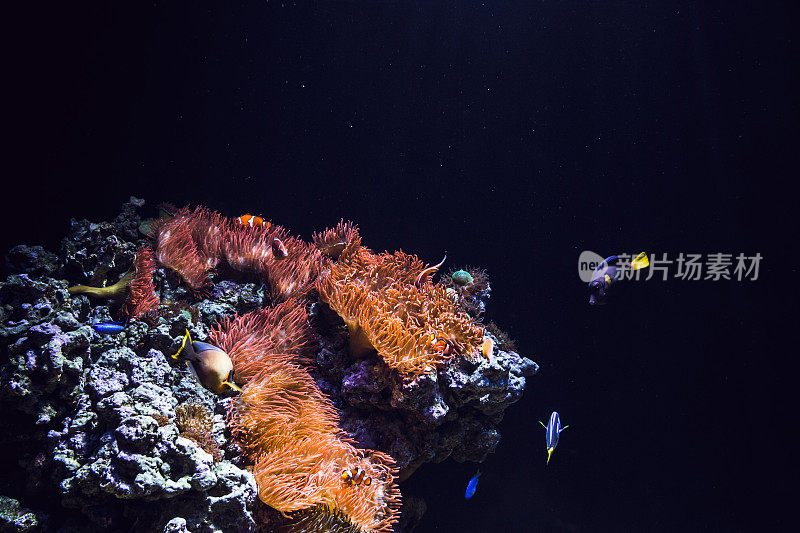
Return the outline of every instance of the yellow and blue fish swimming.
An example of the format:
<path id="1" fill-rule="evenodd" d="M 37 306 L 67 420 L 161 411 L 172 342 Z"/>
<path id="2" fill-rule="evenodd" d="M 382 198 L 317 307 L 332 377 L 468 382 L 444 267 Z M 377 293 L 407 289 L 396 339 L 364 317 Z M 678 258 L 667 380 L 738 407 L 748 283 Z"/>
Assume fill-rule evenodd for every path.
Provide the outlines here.
<path id="1" fill-rule="evenodd" d="M 592 278 L 589 284 L 590 293 L 589 302 L 592 305 L 600 305 L 605 304 L 607 298 L 611 287 L 617 283 L 622 277 L 622 273 L 628 270 L 634 271 L 643 269 L 649 267 L 649 260 L 645 252 L 641 252 L 628 264 L 619 264 L 619 256 L 614 255 L 607 258 L 601 262 L 592 274 Z"/>
<path id="2" fill-rule="evenodd" d="M 560 433 L 569 426 L 561 427 L 560 417 L 558 413 L 554 411 L 551 415 L 547 425 L 540 421 L 540 424 L 545 428 L 546 432 L 547 460 L 548 465 L 552 454 L 558 443 Z"/>

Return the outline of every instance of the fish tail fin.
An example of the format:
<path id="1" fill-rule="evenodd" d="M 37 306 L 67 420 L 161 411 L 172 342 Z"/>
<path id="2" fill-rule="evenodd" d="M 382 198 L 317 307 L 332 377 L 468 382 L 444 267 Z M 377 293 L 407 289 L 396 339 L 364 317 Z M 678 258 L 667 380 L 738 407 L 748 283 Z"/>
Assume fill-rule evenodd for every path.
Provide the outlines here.
<path id="1" fill-rule="evenodd" d="M 191 347 L 191 338 L 190 333 L 187 329 L 182 341 L 180 347 L 176 353 L 171 355 L 171 358 L 175 360 L 180 360 L 180 354 L 183 352 L 187 345 L 187 341 Z"/>
<path id="2" fill-rule="evenodd" d="M 554 452 L 554 447 L 548 447 L 547 450 L 548 453 L 547 458 L 546 464 L 549 464 L 549 461 L 551 457 L 553 450 Z"/>
<path id="3" fill-rule="evenodd" d="M 634 270 L 638 270 L 646 268 L 649 266 L 649 260 L 645 252 L 641 252 L 641 253 L 637 255 L 635 259 L 631 263 L 631 268 Z"/>

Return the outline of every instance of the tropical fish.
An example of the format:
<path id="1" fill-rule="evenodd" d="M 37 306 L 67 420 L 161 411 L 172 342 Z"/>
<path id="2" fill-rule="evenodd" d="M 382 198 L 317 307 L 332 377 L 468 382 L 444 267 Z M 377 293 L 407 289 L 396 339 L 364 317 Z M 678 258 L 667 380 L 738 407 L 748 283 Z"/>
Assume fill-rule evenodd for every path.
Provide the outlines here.
<path id="1" fill-rule="evenodd" d="M 123 299 L 129 288 L 134 272 L 130 270 L 122 276 L 118 282 L 112 285 L 104 287 L 96 287 L 81 285 L 73 286 L 68 288 L 69 295 L 85 294 L 89 296 L 103 298 L 112 298 L 116 300 Z"/>
<path id="2" fill-rule="evenodd" d="M 492 357 L 494 346 L 494 342 L 490 337 L 486 337 L 484 341 L 481 346 L 481 354 L 487 359 L 491 362 L 492 361 Z"/>
<path id="3" fill-rule="evenodd" d="M 202 386 L 208 390 L 217 394 L 224 394 L 232 391 L 243 392 L 233 381 L 234 369 L 230 358 L 227 353 L 216 347 L 207 343 L 192 340 L 189 332 L 187 329 L 180 348 L 171 358 L 175 360 L 186 362 L 191 372 Z"/>
<path id="4" fill-rule="evenodd" d="M 366 472 L 358 466 L 354 469 L 345 469 L 342 473 L 340 477 L 344 485 L 353 486 L 361 484 L 368 486 L 372 483 L 371 477 L 366 476 Z"/>
<path id="5" fill-rule="evenodd" d="M 124 330 L 125 324 L 121 322 L 111 321 L 92 324 L 92 328 L 97 332 L 101 334 L 115 334 L 120 332 Z"/>
<path id="6" fill-rule="evenodd" d="M 237 218 L 238 223 L 245 226 L 254 227 L 261 227 L 270 228 L 270 222 L 266 221 L 261 217 L 248 214 L 246 214 Z"/>
<path id="7" fill-rule="evenodd" d="M 446 252 L 444 258 L 437 264 L 429 267 L 425 269 L 420 272 L 415 280 L 415 286 L 419 287 L 420 285 L 427 276 L 432 275 L 443 265 L 446 260 Z"/>
<path id="8" fill-rule="evenodd" d="M 551 456 L 558 443 L 560 433 L 569 426 L 561 427 L 560 417 L 557 412 L 553 411 L 547 425 L 540 421 L 540 424 L 546 429 L 546 442 L 548 455 L 546 464 L 548 464 Z"/>
<path id="9" fill-rule="evenodd" d="M 474 476 L 469 480 L 465 493 L 465 499 L 469 499 L 475 494 L 477 487 L 479 478 L 481 473 L 479 469 Z"/>
<path id="10" fill-rule="evenodd" d="M 645 252 L 641 252 L 627 265 L 618 265 L 619 258 L 615 255 L 604 259 L 593 272 L 591 281 L 589 283 L 590 294 L 589 301 L 590 305 L 600 305 L 605 304 L 607 298 L 611 287 L 617 283 L 621 277 L 622 272 L 627 268 L 634 271 L 649 267 L 649 260 Z"/>
<path id="11" fill-rule="evenodd" d="M 288 256 L 288 251 L 286 247 L 282 241 L 278 237 L 273 237 L 271 244 L 271 248 L 275 259 L 279 260 L 283 259 Z"/>

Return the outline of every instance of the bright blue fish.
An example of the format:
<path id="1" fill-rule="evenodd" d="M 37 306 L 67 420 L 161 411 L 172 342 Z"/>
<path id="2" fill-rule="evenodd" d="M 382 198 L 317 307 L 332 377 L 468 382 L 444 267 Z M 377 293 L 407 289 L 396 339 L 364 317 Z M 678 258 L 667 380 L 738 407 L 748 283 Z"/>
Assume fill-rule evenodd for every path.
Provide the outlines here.
<path id="1" fill-rule="evenodd" d="M 540 421 L 540 423 L 546 430 L 546 442 L 548 455 L 547 458 L 547 463 L 548 465 L 552 453 L 556 447 L 558 443 L 560 433 L 569 426 L 561 427 L 560 417 L 557 412 L 553 411 L 547 425 Z"/>
<path id="2" fill-rule="evenodd" d="M 465 495 L 465 499 L 469 499 L 475 494 L 477 487 L 478 479 L 481 473 L 479 469 L 476 474 L 469 480 L 468 485 L 466 489 Z"/>
<path id="3" fill-rule="evenodd" d="M 101 334 L 115 334 L 121 332 L 126 327 L 123 323 L 112 321 L 107 322 L 103 322 L 95 324 L 92 324 L 93 329 L 97 332 Z"/>

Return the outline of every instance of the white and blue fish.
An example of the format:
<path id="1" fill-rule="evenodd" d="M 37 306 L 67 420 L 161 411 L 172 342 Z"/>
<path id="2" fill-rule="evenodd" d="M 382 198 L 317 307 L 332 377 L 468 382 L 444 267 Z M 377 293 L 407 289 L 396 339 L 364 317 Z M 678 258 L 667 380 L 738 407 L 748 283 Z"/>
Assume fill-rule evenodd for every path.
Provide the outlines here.
<path id="1" fill-rule="evenodd" d="M 548 455 L 547 456 L 547 463 L 548 465 L 551 456 L 558 443 L 560 433 L 569 426 L 561 427 L 560 416 L 555 410 L 550 417 L 547 425 L 540 421 L 540 424 L 546 429 L 546 442 Z"/>

